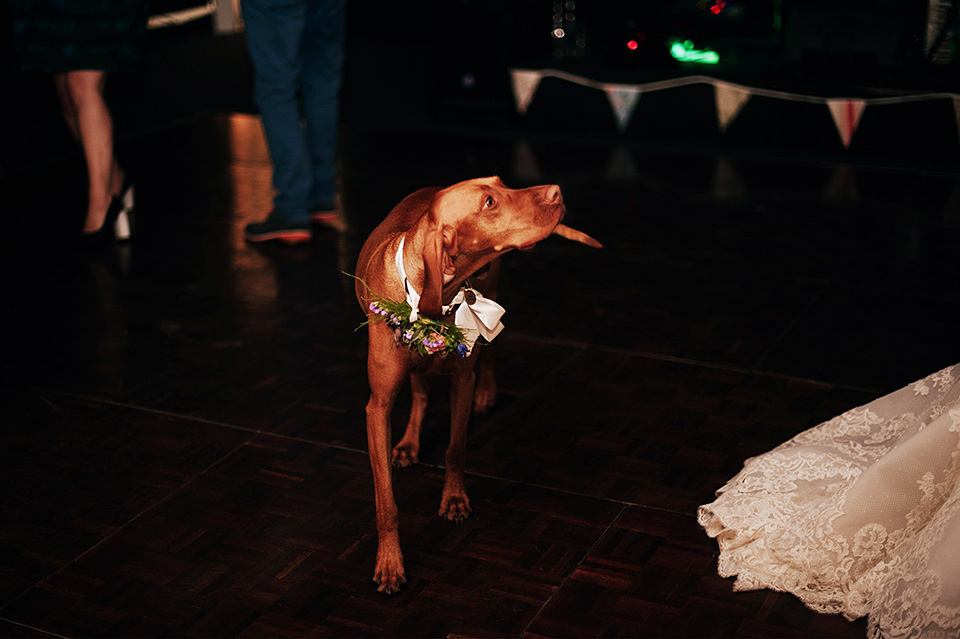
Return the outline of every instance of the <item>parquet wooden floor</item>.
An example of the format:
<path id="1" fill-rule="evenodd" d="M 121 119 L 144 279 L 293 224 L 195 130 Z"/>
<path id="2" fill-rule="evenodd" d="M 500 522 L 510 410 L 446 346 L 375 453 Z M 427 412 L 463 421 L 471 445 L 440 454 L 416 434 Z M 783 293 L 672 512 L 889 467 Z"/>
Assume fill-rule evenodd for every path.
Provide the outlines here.
<path id="1" fill-rule="evenodd" d="M 132 243 L 96 253 L 70 249 L 49 226 L 68 227 L 82 197 L 82 164 L 72 155 L 3 180 L 4 200 L 14 205 L 14 240 L 2 286 L 11 329 L 1 364 L 0 487 L 0 637 L 600 637 L 864 637 L 866 623 L 813 613 L 788 594 L 738 591 L 716 574 L 716 546 L 696 525 L 695 511 L 751 457 L 820 422 L 960 359 L 960 288 L 955 284 L 959 174 L 887 172 L 860 167 L 676 153 L 542 138 L 345 126 L 342 154 L 344 232 L 322 227 L 308 247 L 254 247 L 243 243 L 241 228 L 270 208 L 270 167 L 256 117 L 237 113 L 204 113 L 123 139 L 122 152 L 138 187 L 138 222 Z M 470 423 L 467 482 L 474 514 L 459 526 L 437 517 L 447 435 L 445 387 L 432 388 L 419 466 L 395 474 L 408 583 L 396 597 L 379 596 L 371 580 L 376 546 L 372 481 L 365 450 L 366 340 L 349 278 L 362 239 L 390 207 L 415 188 L 496 172 L 510 185 L 554 181 L 563 187 L 571 224 L 605 241 L 603 252 L 551 238 L 534 251 L 505 258 L 501 301 L 508 310 L 498 346 L 499 402 Z M 403 423 L 410 401 L 402 396 L 393 421 Z M 48 195 L 42 212 L 34 208 L 38 191 Z"/>

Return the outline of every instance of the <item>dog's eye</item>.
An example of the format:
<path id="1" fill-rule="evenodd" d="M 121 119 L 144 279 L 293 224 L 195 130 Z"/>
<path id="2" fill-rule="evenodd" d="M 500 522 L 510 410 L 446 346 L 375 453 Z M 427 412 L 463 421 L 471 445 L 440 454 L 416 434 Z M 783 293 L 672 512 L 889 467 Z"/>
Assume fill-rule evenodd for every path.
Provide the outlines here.
<path id="1" fill-rule="evenodd" d="M 485 209 L 493 208 L 496 204 L 496 200 L 488 194 L 484 200 L 483 207 Z"/>

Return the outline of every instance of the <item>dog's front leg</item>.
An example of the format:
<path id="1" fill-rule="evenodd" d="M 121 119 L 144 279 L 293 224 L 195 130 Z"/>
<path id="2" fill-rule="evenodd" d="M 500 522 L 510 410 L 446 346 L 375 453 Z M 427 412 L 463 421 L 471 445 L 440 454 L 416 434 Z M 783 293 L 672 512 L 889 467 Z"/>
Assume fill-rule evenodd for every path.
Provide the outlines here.
<path id="1" fill-rule="evenodd" d="M 472 406 L 476 375 L 471 367 L 453 376 L 451 387 L 451 432 L 449 445 L 446 454 L 446 466 L 445 481 L 439 515 L 449 520 L 460 522 L 469 516 L 471 508 L 465 487 L 464 476 L 466 461 L 467 428 Z"/>
<path id="2" fill-rule="evenodd" d="M 374 483 L 378 548 L 374 579 L 379 584 L 378 591 L 388 594 L 397 593 L 406 581 L 398 529 L 398 511 L 392 485 L 392 471 L 390 454 L 391 432 L 390 416 L 392 407 L 398 391 L 407 374 L 407 368 L 398 356 L 399 351 L 393 343 L 391 332 L 382 325 L 370 324 L 370 345 L 368 355 L 368 373 L 371 389 L 371 395 L 366 408 L 366 421 L 368 448 Z"/>

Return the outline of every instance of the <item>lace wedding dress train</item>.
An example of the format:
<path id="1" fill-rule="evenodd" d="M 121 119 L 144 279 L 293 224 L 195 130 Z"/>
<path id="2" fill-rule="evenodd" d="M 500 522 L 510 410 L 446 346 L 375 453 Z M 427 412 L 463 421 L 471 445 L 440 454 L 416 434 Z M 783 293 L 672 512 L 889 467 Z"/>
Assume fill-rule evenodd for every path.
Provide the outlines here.
<path id="1" fill-rule="evenodd" d="M 698 520 L 709 536 L 717 538 L 719 549 L 718 571 L 723 577 L 736 576 L 734 590 L 773 589 L 792 593 L 817 612 L 840 613 L 852 620 L 867 614 L 869 638 L 960 638 L 960 368 L 957 364 L 806 431 L 765 454 L 746 460 L 743 470 L 718 491 L 715 502 L 699 507 Z"/>

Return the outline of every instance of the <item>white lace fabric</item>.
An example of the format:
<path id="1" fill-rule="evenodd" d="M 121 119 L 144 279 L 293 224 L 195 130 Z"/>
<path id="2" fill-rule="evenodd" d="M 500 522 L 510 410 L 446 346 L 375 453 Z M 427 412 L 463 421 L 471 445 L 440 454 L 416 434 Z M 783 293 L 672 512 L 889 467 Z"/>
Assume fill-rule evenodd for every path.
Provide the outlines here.
<path id="1" fill-rule="evenodd" d="M 743 470 L 718 491 L 716 501 L 698 508 L 698 522 L 719 545 L 718 573 L 725 577 L 735 576 L 734 590 L 772 589 L 792 593 L 817 612 L 842 614 L 851 620 L 868 614 L 868 635 L 871 639 L 960 638 L 960 368 L 957 364 L 863 406 L 857 407 L 806 431 L 765 454 L 746 460 Z"/>

